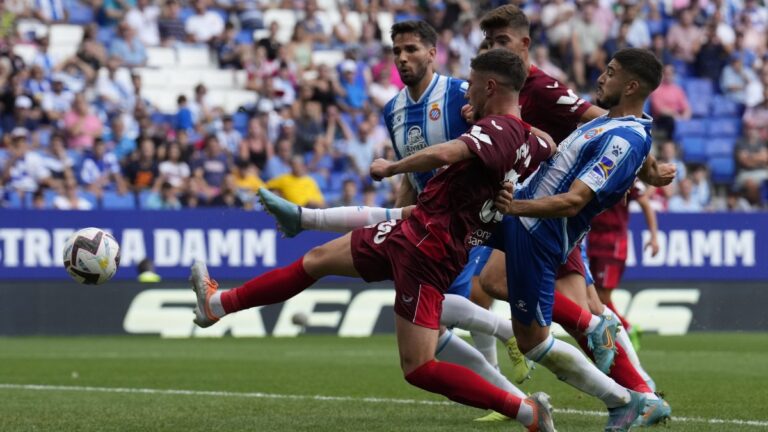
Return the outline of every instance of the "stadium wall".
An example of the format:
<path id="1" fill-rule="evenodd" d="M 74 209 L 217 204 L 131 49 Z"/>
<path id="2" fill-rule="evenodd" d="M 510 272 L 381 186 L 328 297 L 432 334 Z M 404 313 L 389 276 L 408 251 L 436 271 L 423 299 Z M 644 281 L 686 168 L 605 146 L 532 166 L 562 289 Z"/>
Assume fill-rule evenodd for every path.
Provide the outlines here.
<path id="1" fill-rule="evenodd" d="M 165 279 L 187 279 L 189 265 L 196 259 L 206 260 L 213 275 L 220 279 L 247 279 L 278 266 L 289 264 L 311 248 L 337 236 L 330 233 L 305 232 L 295 239 L 283 239 L 275 228 L 274 222 L 266 213 L 221 210 L 155 211 L 96 211 L 84 212 L 1 210 L 0 215 L 0 280 L 68 280 L 62 266 L 63 245 L 67 237 L 77 229 L 92 226 L 109 229 L 121 244 L 122 261 L 116 279 L 125 281 L 136 279 L 136 264 L 146 257 L 152 258 L 160 275 Z M 703 214 L 659 214 L 661 252 L 654 258 L 642 247 L 649 235 L 641 216 L 632 215 L 629 253 L 625 281 L 768 281 L 768 213 L 741 214 L 725 213 Z"/>

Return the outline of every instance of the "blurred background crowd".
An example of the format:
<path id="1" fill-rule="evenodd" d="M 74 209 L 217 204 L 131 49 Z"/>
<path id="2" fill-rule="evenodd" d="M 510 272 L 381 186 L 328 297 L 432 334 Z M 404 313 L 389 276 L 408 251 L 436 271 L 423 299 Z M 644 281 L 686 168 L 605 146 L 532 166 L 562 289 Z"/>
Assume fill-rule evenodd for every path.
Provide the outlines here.
<path id="1" fill-rule="evenodd" d="M 0 0 L 0 184 L 3 207 L 74 209 L 176 209 L 188 207 L 254 207 L 254 192 L 265 185 L 302 206 L 392 205 L 399 181 L 371 183 L 366 171 L 374 157 L 395 157 L 379 111 L 402 88 L 390 49 L 389 27 L 400 20 L 425 19 L 438 30 L 437 63 L 440 73 L 464 77 L 483 37 L 478 25 L 482 13 L 504 3 L 499 1 L 437 0 L 87 0 Z M 679 177 L 671 186 L 652 191 L 652 201 L 660 212 L 749 211 L 767 207 L 768 181 L 768 8 L 758 0 L 689 1 L 685 0 L 515 1 L 532 20 L 532 62 L 590 101 L 596 77 L 616 50 L 626 47 L 649 47 L 665 64 L 663 85 L 650 98 L 648 112 L 655 117 L 654 151 L 660 160 L 677 164 Z"/>

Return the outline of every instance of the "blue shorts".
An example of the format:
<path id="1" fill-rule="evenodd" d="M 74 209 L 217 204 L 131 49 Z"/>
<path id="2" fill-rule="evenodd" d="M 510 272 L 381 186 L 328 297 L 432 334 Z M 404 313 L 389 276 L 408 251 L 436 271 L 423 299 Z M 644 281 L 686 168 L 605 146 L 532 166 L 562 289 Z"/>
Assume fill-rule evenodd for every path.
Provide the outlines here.
<path id="1" fill-rule="evenodd" d="M 584 264 L 585 270 L 585 275 L 586 285 L 589 286 L 594 284 L 594 279 L 590 270 L 586 249 L 586 241 L 583 241 L 581 246 L 581 256 Z"/>
<path id="2" fill-rule="evenodd" d="M 498 233 L 504 236 L 504 247 L 506 254 L 506 269 L 509 301 L 513 318 L 528 326 L 535 320 L 542 326 L 550 326 L 552 322 L 552 314 L 554 299 L 555 282 L 557 270 L 561 264 L 562 254 L 548 250 L 529 233 L 517 217 L 505 217 L 502 223 L 504 228 Z"/>
<path id="3" fill-rule="evenodd" d="M 471 292 L 472 282 L 472 278 L 479 275 L 486 263 L 491 253 L 492 249 L 484 246 L 476 246 L 470 250 L 467 263 L 462 271 L 449 288 L 446 294 L 454 294 L 469 298 Z"/>

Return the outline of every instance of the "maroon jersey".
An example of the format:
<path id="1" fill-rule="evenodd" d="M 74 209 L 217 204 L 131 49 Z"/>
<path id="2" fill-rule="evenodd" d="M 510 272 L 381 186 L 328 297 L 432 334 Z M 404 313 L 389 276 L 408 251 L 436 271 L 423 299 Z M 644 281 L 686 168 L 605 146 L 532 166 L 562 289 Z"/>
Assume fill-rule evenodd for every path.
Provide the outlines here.
<path id="1" fill-rule="evenodd" d="M 431 179 L 418 197 L 417 207 L 403 226 L 403 232 L 410 242 L 428 256 L 448 266 L 451 271 L 458 272 L 466 262 L 468 249 L 484 243 L 490 237 L 489 228 L 501 220 L 501 216 L 493 207 L 493 201 L 505 178 L 513 178 L 525 172 L 528 167 L 549 157 L 552 148 L 530 133 L 530 127 L 514 116 L 488 116 L 475 124 L 470 131 L 459 137 L 477 157 L 454 164 L 439 173 Z"/>
<path id="2" fill-rule="evenodd" d="M 590 258 L 609 258 L 624 261 L 627 257 L 627 249 L 629 214 L 628 202 L 642 195 L 642 186 L 638 183 L 630 189 L 627 199 L 619 201 L 617 204 L 601 213 L 592 219 L 591 228 L 587 240 L 587 253 Z"/>

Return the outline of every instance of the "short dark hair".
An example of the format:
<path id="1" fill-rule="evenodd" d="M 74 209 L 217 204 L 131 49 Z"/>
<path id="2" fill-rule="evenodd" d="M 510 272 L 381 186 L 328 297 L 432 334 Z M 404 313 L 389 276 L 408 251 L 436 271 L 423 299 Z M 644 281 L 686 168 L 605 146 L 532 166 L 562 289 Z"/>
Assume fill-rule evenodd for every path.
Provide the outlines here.
<path id="1" fill-rule="evenodd" d="M 654 53 L 647 49 L 633 48 L 626 48 L 618 51 L 614 54 L 613 59 L 620 64 L 623 69 L 636 76 L 647 88 L 648 95 L 655 90 L 660 84 L 662 79 L 663 66 Z"/>
<path id="2" fill-rule="evenodd" d="M 517 55 L 505 49 L 492 49 L 475 57 L 471 62 L 471 67 L 475 72 L 491 73 L 501 77 L 500 83 L 504 86 L 508 86 L 514 91 L 519 92 L 523 86 L 527 77 L 527 71 L 524 61 Z"/>
<path id="3" fill-rule="evenodd" d="M 436 46 L 438 37 L 436 30 L 429 24 L 425 21 L 419 20 L 410 20 L 397 23 L 392 26 L 390 31 L 391 37 L 394 42 L 395 37 L 401 34 L 416 34 L 424 44 L 430 46 Z"/>
<path id="4" fill-rule="evenodd" d="M 491 30 L 507 27 L 510 27 L 516 30 L 523 30 L 526 34 L 530 34 L 530 23 L 526 15 L 521 9 L 514 5 L 510 4 L 498 7 L 486 13 L 482 18 L 480 22 L 480 27 L 482 31 L 486 33 Z"/>

